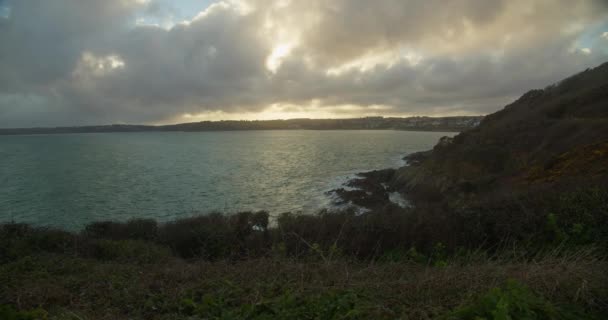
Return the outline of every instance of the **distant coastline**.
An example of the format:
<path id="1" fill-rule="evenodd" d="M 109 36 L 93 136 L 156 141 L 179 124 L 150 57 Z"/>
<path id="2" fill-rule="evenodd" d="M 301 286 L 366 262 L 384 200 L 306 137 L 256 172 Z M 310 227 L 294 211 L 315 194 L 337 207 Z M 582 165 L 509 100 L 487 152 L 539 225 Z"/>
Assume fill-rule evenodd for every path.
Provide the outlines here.
<path id="1" fill-rule="evenodd" d="M 22 128 L 0 128 L 0 135 L 58 134 L 75 133 L 101 133 L 124 132 L 188 132 L 221 131 L 275 130 L 386 130 L 458 132 L 472 128 L 478 125 L 484 116 L 454 116 L 452 117 L 409 117 L 405 118 L 393 117 L 375 117 L 340 119 L 305 119 L 240 121 L 208 121 L 167 125 L 137 125 L 121 124 L 90 126 L 48 127 Z"/>

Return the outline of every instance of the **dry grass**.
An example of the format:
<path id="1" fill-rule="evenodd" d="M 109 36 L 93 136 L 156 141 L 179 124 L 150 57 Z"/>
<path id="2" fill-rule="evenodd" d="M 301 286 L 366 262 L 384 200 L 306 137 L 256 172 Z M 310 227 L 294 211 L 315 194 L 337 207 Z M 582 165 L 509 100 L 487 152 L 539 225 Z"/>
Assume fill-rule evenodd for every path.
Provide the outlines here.
<path id="1" fill-rule="evenodd" d="M 238 304 L 256 304 L 288 292 L 305 295 L 313 295 L 325 292 L 354 292 L 363 297 L 381 318 L 428 319 L 437 317 L 510 279 L 518 280 L 557 305 L 575 305 L 595 312 L 608 313 L 608 279 L 605 275 L 608 263 L 585 250 L 572 254 L 551 254 L 529 261 L 512 262 L 495 259 L 464 264 L 454 262 L 440 268 L 411 263 L 368 263 L 340 260 L 327 262 L 315 261 L 298 261 L 285 258 L 266 258 L 234 262 L 224 261 L 210 262 L 200 261 L 188 263 L 180 259 L 172 259 L 165 263 L 143 265 L 126 263 L 108 262 L 57 255 L 44 255 L 29 257 L 0 266 L 0 302 L 14 305 L 21 309 L 40 307 L 50 311 L 51 315 L 76 315 L 82 319 L 166 319 L 179 318 L 181 301 L 185 298 L 200 297 L 206 295 L 227 296 Z"/>

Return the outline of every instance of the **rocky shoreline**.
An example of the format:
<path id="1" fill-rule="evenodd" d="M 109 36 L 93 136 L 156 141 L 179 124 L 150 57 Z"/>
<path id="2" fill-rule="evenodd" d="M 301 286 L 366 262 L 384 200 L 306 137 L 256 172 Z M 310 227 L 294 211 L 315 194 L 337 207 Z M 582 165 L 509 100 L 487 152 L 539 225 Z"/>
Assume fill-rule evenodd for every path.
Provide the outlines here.
<path id="1" fill-rule="evenodd" d="M 400 192 L 392 186 L 397 169 L 384 169 L 357 173 L 356 178 L 347 181 L 342 187 L 328 191 L 328 194 L 335 195 L 339 198 L 336 204 L 341 206 L 351 204 L 364 209 L 369 210 L 379 209 L 388 206 L 402 206 L 404 205 L 390 200 L 395 197 L 395 193 Z"/>
<path id="2" fill-rule="evenodd" d="M 397 168 L 390 168 L 357 173 L 355 178 L 348 180 L 342 187 L 330 190 L 326 193 L 329 195 L 335 195 L 338 199 L 335 204 L 339 206 L 352 205 L 364 209 L 365 211 L 385 208 L 389 206 L 405 208 L 412 206 L 411 201 L 414 195 L 412 188 L 408 188 L 403 182 L 399 173 L 407 169 L 412 170 L 427 158 L 433 150 L 433 149 L 427 151 L 417 152 L 406 155 L 403 159 L 406 163 L 404 166 Z M 439 145 L 443 142 L 445 138 L 441 138 Z M 412 194 L 405 192 L 409 190 Z"/>

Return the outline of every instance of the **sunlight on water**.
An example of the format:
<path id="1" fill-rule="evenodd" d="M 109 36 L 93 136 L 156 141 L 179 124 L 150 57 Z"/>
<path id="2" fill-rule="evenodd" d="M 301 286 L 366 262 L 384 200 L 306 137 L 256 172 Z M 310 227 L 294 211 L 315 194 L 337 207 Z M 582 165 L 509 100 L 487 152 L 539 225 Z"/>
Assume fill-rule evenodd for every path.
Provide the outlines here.
<path id="1" fill-rule="evenodd" d="M 76 228 L 94 220 L 125 220 L 133 217 L 166 220 L 212 211 L 233 212 L 241 210 L 267 210 L 274 214 L 289 211 L 312 212 L 331 203 L 325 191 L 338 187 L 357 172 L 403 165 L 401 158 L 406 154 L 431 148 L 441 136 L 453 134 L 446 133 L 390 131 L 241 131 L 237 132 L 164 133 L 131 133 L 7 136 L 0 137 L 0 190 L 1 220 Z"/>

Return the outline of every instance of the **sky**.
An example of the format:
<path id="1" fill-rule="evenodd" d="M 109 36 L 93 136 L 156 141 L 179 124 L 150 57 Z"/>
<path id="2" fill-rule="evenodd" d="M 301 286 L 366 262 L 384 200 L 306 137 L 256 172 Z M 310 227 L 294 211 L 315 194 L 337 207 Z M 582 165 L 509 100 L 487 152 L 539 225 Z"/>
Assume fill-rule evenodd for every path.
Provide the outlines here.
<path id="1" fill-rule="evenodd" d="M 573 74 L 608 61 L 608 1 L 604 0 L 305 0 L 48 0 L 0 0 L 0 127 L 19 127 L 112 124 L 116 123 L 159 124 L 210 120 L 312 118 L 338 118 L 372 116 L 420 116 L 481 115 L 497 111 L 530 89 L 542 88 Z"/>

